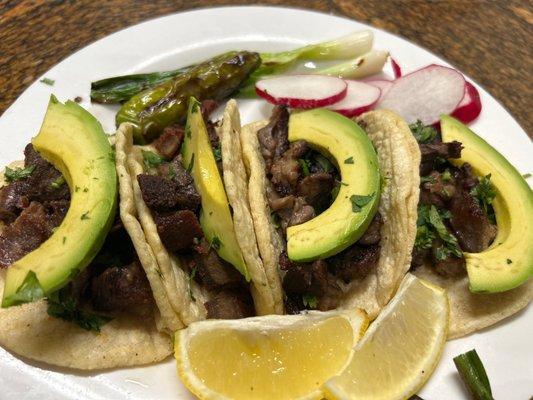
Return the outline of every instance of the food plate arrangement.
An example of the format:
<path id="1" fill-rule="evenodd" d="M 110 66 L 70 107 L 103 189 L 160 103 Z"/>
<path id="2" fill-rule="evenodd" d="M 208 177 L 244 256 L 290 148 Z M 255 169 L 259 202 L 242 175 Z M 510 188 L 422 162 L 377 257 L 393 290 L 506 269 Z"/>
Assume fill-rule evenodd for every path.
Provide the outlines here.
<path id="1" fill-rule="evenodd" d="M 77 234 L 101 244 L 96 221 L 111 228 L 112 204 L 105 201 L 115 197 L 113 190 L 120 190 L 120 217 L 145 271 L 158 311 L 153 322 L 118 318 L 108 323 L 69 309 L 62 293 L 54 291 L 73 277 L 70 266 L 66 273 L 52 280 L 36 280 L 35 275 L 15 274 L 13 266 L 26 273 L 28 263 L 16 260 L 8 269 L 3 305 L 13 305 L 42 297 L 44 293 L 56 308 L 47 314 L 84 321 L 85 328 L 97 330 L 102 326 L 102 333 L 87 333 L 84 346 L 68 344 L 53 352 L 8 336 L 5 346 L 14 352 L 49 363 L 90 370 L 160 361 L 154 365 L 83 373 L 17 357 L 0 348 L 0 363 L 3 371 L 0 381 L 6 395 L 24 398 L 193 398 L 176 377 L 176 360 L 164 357 L 171 353 L 163 332 L 180 331 L 175 340 L 180 375 L 195 393 L 208 393 L 186 372 L 196 362 L 186 348 L 194 348 L 194 333 L 200 338 L 205 328 L 179 330 L 199 318 L 235 318 L 219 307 L 219 296 L 227 296 L 219 286 L 215 292 L 204 277 L 195 285 L 196 267 L 183 267 L 187 262 L 171 254 L 193 244 L 174 243 L 171 251 L 167 239 L 173 226 L 195 227 L 196 215 L 180 206 L 179 218 L 166 225 L 162 221 L 171 217 L 166 212 L 176 205 L 160 204 L 146 196 L 151 181 L 164 171 L 172 180 L 185 169 L 191 177 L 184 185 L 199 192 L 186 199 L 203 208 L 194 243 L 198 255 L 217 253 L 251 283 L 251 297 L 237 299 L 241 317 L 252 300 L 257 314 L 278 314 L 292 307 L 323 310 L 364 308 L 366 314 L 308 314 L 327 330 L 332 325 L 351 327 L 362 335 L 368 322 L 378 316 L 357 347 L 362 361 L 370 337 L 392 343 L 394 339 L 383 333 L 398 309 L 422 293 L 434 299 L 435 307 L 426 310 L 436 324 L 447 324 L 441 288 L 422 285 L 412 275 L 406 275 L 396 297 L 388 304 L 409 266 L 402 249 L 422 241 L 445 243 L 435 249 L 437 261 L 462 257 L 461 248 L 465 251 L 471 291 L 502 292 L 526 281 L 531 272 L 529 249 L 519 256 L 496 253 L 489 260 L 519 267 L 524 259 L 524 272 L 519 280 L 501 278 L 498 281 L 477 272 L 476 259 L 459 236 L 460 248 L 441 221 L 451 218 L 431 207 L 419 214 L 418 230 L 408 210 L 417 213 L 419 151 L 400 163 L 388 160 L 388 149 L 395 146 L 394 155 L 417 147 L 407 124 L 421 143 L 435 140 L 433 126 L 440 124 L 442 142 L 459 139 L 476 160 L 468 143 L 478 143 L 461 124 L 440 114 L 450 114 L 468 126 L 506 158 L 519 171 L 513 175 L 524 194 L 517 195 L 520 200 L 531 195 L 521 175 L 527 176 L 533 167 L 529 157 L 533 148 L 526 134 L 501 105 L 475 83 L 427 51 L 387 33 L 353 21 L 311 12 L 279 8 L 243 7 L 208 9 L 159 18 L 118 32 L 83 49 L 54 67 L 32 85 L 0 118 L 0 160 L 4 166 L 21 157 L 24 146 L 39 132 L 51 93 L 53 96 L 40 135 L 32 143 L 41 153 L 65 174 L 53 159 L 62 160 L 65 171 L 75 171 L 75 163 L 92 155 L 103 164 L 79 174 L 70 173 L 65 178 L 71 187 L 71 210 L 52 238 L 64 245 L 70 236 L 59 234 L 67 231 L 73 209 L 87 226 Z M 254 137 L 267 123 L 243 127 L 240 142 L 234 140 L 242 124 L 271 119 L 272 104 L 312 110 L 292 113 L 288 130 L 289 141 L 304 140 L 313 145 L 320 132 L 299 134 L 325 123 L 323 126 L 347 131 L 347 143 L 356 143 L 360 152 L 351 153 L 350 147 L 326 152 L 335 159 L 343 179 L 329 189 L 335 189 L 333 209 L 348 212 L 350 224 L 345 240 L 332 233 L 315 250 L 299 246 L 306 224 L 323 219 L 329 210 L 306 222 L 279 222 L 287 242 L 271 233 L 261 236 L 270 211 L 252 199 L 264 198 L 267 190 L 253 184 L 254 166 L 277 161 L 254 153 Z M 469 301 L 460 294 L 469 289 L 449 286 L 452 311 L 448 337 L 478 332 L 447 342 L 435 372 L 421 390 L 418 390 L 426 378 L 414 379 L 405 387 L 404 395 L 416 393 L 424 399 L 461 398 L 466 395 L 452 358 L 475 348 L 483 361 L 495 398 L 520 399 L 530 397 L 533 354 L 527 346 L 532 316 L 530 307 L 489 328 L 480 329 L 514 313 L 532 299 L 528 291 L 509 301 L 510 307 L 497 306 L 486 322 L 482 310 L 461 308 L 461 301 Z M 321 293 L 302 293 L 284 277 L 283 293 L 275 269 L 268 270 L 268 257 L 278 244 L 287 250 L 287 262 L 304 262 L 334 256 L 361 238 L 374 223 L 382 227 L 381 249 L 397 249 L 393 261 L 387 261 L 387 250 L 383 250 L 374 278 L 372 273 L 356 286 L 347 283 L 354 277 L 343 271 L 333 274 L 346 282 L 338 283 L 349 296 L 338 303 Z M 167 75 L 154 74 L 167 97 L 187 93 L 187 99 L 171 102 L 129 94 L 123 106 L 90 102 L 90 82 L 130 74 L 191 68 Z M 220 119 L 218 148 L 209 136 L 197 110 L 207 105 L 188 100 L 189 94 L 206 101 L 210 95 L 178 77 L 225 70 L 225 83 L 240 80 L 231 88 L 219 87 L 216 97 L 227 98 L 239 85 L 238 101 L 215 109 L 214 119 Z M 163 151 L 145 145 L 182 117 L 188 119 L 179 165 L 166 162 Z M 44 265 L 73 264 L 71 260 L 95 257 L 93 245 L 72 254 L 62 252 L 54 259 L 40 248 L 27 256 L 42 257 Z M 276 53 L 345 36 L 353 39 L 352 54 L 332 54 L 334 46 Z M 331 167 L 318 153 L 298 160 L 296 167 L 311 178 L 318 164 L 326 172 Z M 428 358 L 427 370 L 433 369 L 439 355 L 444 329 L 424 332 L 435 339 L 427 350 L 435 356 Z M 58 120 L 71 117 L 77 136 L 66 131 L 60 145 L 53 144 Z M 30 179 L 35 166 L 5 170 L 8 183 Z M 379 161 L 380 174 L 371 168 L 363 180 L 349 169 L 356 162 L 366 157 L 365 166 Z M 343 378 L 330 380 L 321 391 L 329 396 L 342 396 Z M 490 218 L 494 196 L 477 188 L 478 203 Z M 447 163 L 435 176 L 430 168 L 421 178 L 447 180 L 456 167 Z M 388 216 L 401 201 L 416 195 L 414 202 L 405 201 L 405 216 L 390 223 Z M 234 326 L 236 331 L 247 332 L 247 323 L 198 323 L 214 330 Z M 115 133 L 117 122 L 123 124 L 110 143 L 94 143 L 93 132 Z M 531 231 L 526 199 L 520 226 L 523 241 Z M 36 342 L 57 345 L 53 330 L 70 332 L 63 323 L 47 331 L 48 339 Z M 115 181 L 111 162 L 115 162 L 120 187 L 107 188 L 91 181 Z M 388 230 L 403 232 L 404 245 L 382 234 Z M 300 56 L 303 60 L 296 75 L 285 73 L 284 62 L 292 68 Z M 493 204 L 500 231 L 508 225 L 501 223 L 499 199 Z M 20 324 L 25 314 L 10 316 L 14 329 L 24 329 Z M 505 247 L 506 237 L 518 238 L 515 222 L 506 236 L 498 236 Z M 354 123 L 340 116 L 359 117 L 356 121 L 365 129 L 373 144 Z M 432 270 L 414 269 L 414 273 L 432 281 Z M 487 156 L 490 166 L 507 165 L 498 157 Z M 51 183 L 55 191 L 66 183 L 60 175 Z M 208 157 L 200 156 L 210 142 L 216 151 Z M 485 223 L 488 240 L 494 240 L 493 224 Z M 405 320 L 416 326 L 421 322 L 404 311 Z M 346 194 L 348 211 L 335 203 Z M 98 214 L 91 214 L 86 206 L 99 203 Z M 262 326 L 280 329 L 276 318 Z M 389 108 L 398 114 L 380 115 L 380 108 Z M 503 187 L 505 180 L 493 175 L 493 183 Z M 284 191 L 270 172 L 278 194 Z M 170 276 L 179 290 L 168 290 Z M 198 64 L 215 56 L 226 54 L 207 64 Z M 394 123 L 395 133 L 381 136 Z M 521 205 L 512 208 L 513 213 L 520 213 Z M 404 177 L 414 170 L 413 181 Z M 446 279 L 435 283 L 448 287 Z M 359 191 L 346 188 L 353 183 Z M 109 349 L 91 353 L 92 348 Z M 402 221 L 411 221 L 411 230 Z M 224 252 L 224 247 L 240 250 Z M 257 242 L 246 239 L 257 235 Z"/>

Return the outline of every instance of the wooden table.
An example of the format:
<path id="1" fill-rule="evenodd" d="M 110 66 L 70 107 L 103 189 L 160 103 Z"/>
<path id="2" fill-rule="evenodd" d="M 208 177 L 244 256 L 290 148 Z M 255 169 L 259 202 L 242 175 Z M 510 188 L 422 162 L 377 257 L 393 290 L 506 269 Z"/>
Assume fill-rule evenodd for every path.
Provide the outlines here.
<path id="1" fill-rule="evenodd" d="M 486 88 L 510 111 L 529 134 L 533 138 L 533 118 L 529 108 L 533 105 L 532 87 L 533 59 L 532 51 L 533 25 L 533 1 L 480 0 L 262 0 L 259 4 L 281 5 L 307 8 L 355 19 L 400 35 L 446 59 Z M 113 0 L 46 0 L 18 1 L 0 0 L 0 114 L 4 111 L 30 83 L 55 64 L 73 52 L 98 39 L 132 24 L 166 14 L 201 7 L 225 5 L 254 4 L 254 2 L 227 0 Z"/>

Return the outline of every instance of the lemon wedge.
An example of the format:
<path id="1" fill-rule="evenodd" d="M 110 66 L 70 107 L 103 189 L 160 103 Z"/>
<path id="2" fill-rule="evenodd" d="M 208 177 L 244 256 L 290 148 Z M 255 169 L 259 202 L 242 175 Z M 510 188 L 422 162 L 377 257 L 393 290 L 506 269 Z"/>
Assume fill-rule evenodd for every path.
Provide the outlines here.
<path id="1" fill-rule="evenodd" d="M 329 379 L 322 388 L 327 399 L 390 400 L 407 399 L 422 387 L 434 370 L 441 356 L 447 334 L 449 319 L 449 306 L 446 292 L 441 288 L 407 274 L 394 297 L 368 329 L 363 338 L 357 345 L 347 366 L 340 374 Z"/>
<path id="2" fill-rule="evenodd" d="M 363 335 L 369 323 L 367 315 L 361 310 L 323 312 L 314 311 L 298 315 L 272 315 L 236 320 L 212 320 L 193 323 L 188 328 L 175 333 L 175 355 L 181 380 L 190 391 L 202 399 L 317 399 L 324 398 L 320 388 L 326 379 L 338 373 L 346 366 L 355 345 Z"/>

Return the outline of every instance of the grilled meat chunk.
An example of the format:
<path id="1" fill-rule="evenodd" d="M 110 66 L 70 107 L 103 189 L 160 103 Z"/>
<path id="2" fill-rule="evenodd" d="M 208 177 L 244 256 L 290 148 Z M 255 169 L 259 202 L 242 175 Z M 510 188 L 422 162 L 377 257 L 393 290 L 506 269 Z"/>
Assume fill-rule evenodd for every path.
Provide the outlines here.
<path id="1" fill-rule="evenodd" d="M 358 244 L 366 246 L 378 244 L 381 239 L 381 228 L 383 224 L 383 220 L 379 212 L 375 214 L 375 215 L 371 223 L 363 235 L 357 242 Z"/>
<path id="2" fill-rule="evenodd" d="M 329 259 L 332 273 L 336 276 L 348 283 L 355 279 L 364 279 L 376 265 L 379 259 L 380 247 L 378 244 L 367 246 L 361 246 L 356 243 L 347 249 Z"/>
<path id="3" fill-rule="evenodd" d="M 249 317 L 254 315 L 254 309 L 248 293 L 244 292 L 222 291 L 215 295 L 208 301 L 204 304 L 207 310 L 207 319 L 237 319 Z"/>
<path id="4" fill-rule="evenodd" d="M 279 195 L 284 196 L 296 193 L 301 172 L 301 167 L 298 160 L 306 154 L 309 148 L 305 141 L 296 141 L 298 142 L 291 143 L 289 149 L 281 157 L 274 159 L 270 170 L 272 178 L 271 180 L 275 188 Z"/>
<path id="5" fill-rule="evenodd" d="M 98 275 L 92 278 L 90 285 L 90 301 L 94 310 L 106 312 L 128 310 L 132 308 L 151 304 L 153 300 L 151 289 L 143 269 L 138 261 L 135 261 L 130 264 L 122 266 L 113 266 L 106 269 Z"/>
<path id="6" fill-rule="evenodd" d="M 293 207 L 291 215 L 287 225 L 288 226 L 298 225 L 308 221 L 315 217 L 315 211 L 313 207 L 307 204 L 303 197 L 297 197 L 294 203 L 294 207 Z"/>
<path id="7" fill-rule="evenodd" d="M 312 263 L 298 264 L 293 264 L 283 278 L 283 288 L 287 294 L 294 294 L 320 296 L 325 294 L 331 284 L 331 280 L 328 274 L 328 266 L 325 260 L 317 260 Z"/>
<path id="8" fill-rule="evenodd" d="M 175 212 L 156 215 L 155 220 L 157 226 L 157 230 L 163 244 L 169 252 L 181 252 L 191 249 L 196 239 L 203 237 L 203 232 L 196 216 L 191 210 L 180 210 Z"/>
<path id="9" fill-rule="evenodd" d="M 28 206 L 30 202 L 28 195 L 29 191 L 28 183 L 25 179 L 20 181 L 15 181 L 0 189 L 0 221 L 9 224 L 15 221 L 15 220 L 22 210 Z"/>
<path id="10" fill-rule="evenodd" d="M 314 208 L 317 209 L 321 209 L 326 208 L 331 199 L 331 192 L 335 184 L 335 180 L 331 174 L 323 172 L 317 172 L 305 177 L 298 183 L 297 190 L 298 196 L 304 197 L 306 202 Z"/>
<path id="11" fill-rule="evenodd" d="M 444 277 L 451 278 L 458 278 L 464 276 L 466 272 L 466 266 L 465 259 L 461 257 L 457 257 L 451 254 L 447 254 L 443 259 L 443 256 L 439 254 L 439 250 L 444 244 L 439 238 L 433 242 L 432 247 L 430 250 L 431 252 L 432 264 L 435 272 Z"/>
<path id="12" fill-rule="evenodd" d="M 424 144 L 419 144 L 421 155 L 420 175 L 424 176 L 429 174 L 433 170 L 437 159 L 460 158 L 463 146 L 460 142 L 454 141 L 452 142 L 439 142 Z"/>
<path id="13" fill-rule="evenodd" d="M 289 113 L 286 107 L 279 106 L 274 108 L 268 125 L 258 131 L 258 138 L 260 145 L 262 154 L 265 161 L 267 174 L 269 173 L 274 159 L 280 157 L 289 148 L 288 135 L 288 127 Z"/>
<path id="14" fill-rule="evenodd" d="M 184 130 L 181 126 L 177 125 L 171 125 L 171 126 L 164 128 L 162 135 L 157 138 L 153 143 L 153 144 L 160 154 L 167 159 L 173 159 L 177 155 L 180 150 L 183 141 L 184 135 Z"/>

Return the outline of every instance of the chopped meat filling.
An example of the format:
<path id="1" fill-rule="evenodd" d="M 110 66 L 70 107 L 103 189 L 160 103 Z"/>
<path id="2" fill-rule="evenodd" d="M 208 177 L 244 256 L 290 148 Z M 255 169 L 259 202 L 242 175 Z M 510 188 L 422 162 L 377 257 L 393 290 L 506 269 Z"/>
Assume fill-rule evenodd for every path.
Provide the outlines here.
<path id="1" fill-rule="evenodd" d="M 166 249 L 171 252 L 181 252 L 189 250 L 197 239 L 203 237 L 203 232 L 196 216 L 191 210 L 179 210 L 169 213 L 156 215 L 155 219 L 159 236 Z"/>
<path id="2" fill-rule="evenodd" d="M 173 159 L 177 155 L 183 141 L 184 135 L 184 129 L 177 125 L 172 125 L 165 128 L 163 131 L 162 135 L 157 138 L 153 143 L 154 146 L 161 155 L 167 159 Z"/>
<path id="3" fill-rule="evenodd" d="M 240 291 L 238 292 L 226 291 L 222 291 L 217 293 L 208 301 L 204 304 L 207 310 L 207 319 L 237 319 L 249 317 L 255 315 L 253 304 L 248 293 Z"/>

